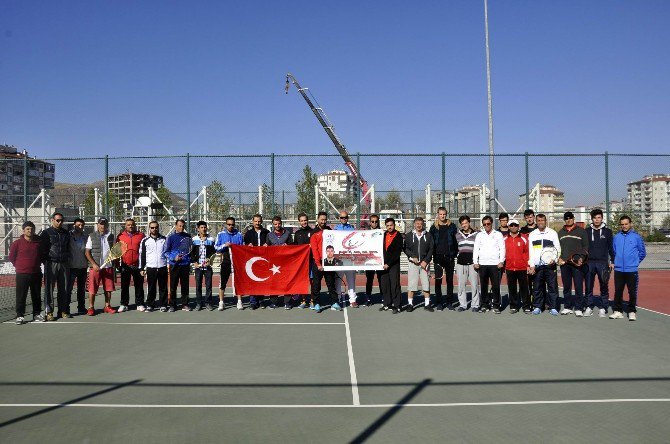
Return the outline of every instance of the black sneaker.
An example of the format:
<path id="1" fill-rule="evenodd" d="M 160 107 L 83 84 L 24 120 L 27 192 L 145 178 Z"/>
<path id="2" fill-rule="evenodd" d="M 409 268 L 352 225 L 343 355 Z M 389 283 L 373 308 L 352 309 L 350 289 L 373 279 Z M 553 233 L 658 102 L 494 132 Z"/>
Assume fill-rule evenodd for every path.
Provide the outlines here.
<path id="1" fill-rule="evenodd" d="M 478 313 L 480 309 L 479 307 L 474 307 L 470 310 L 474 313 Z"/>
<path id="2" fill-rule="evenodd" d="M 253 310 L 257 310 L 259 308 L 258 304 L 250 304 L 250 308 Z"/>
<path id="3" fill-rule="evenodd" d="M 202 308 L 201 304 L 196 304 L 195 309 L 195 311 L 201 311 L 202 309 Z"/>
<path id="4" fill-rule="evenodd" d="M 85 308 L 78 308 L 77 311 L 77 315 L 87 315 L 87 309 Z"/>
<path id="5" fill-rule="evenodd" d="M 214 309 L 214 308 L 211 304 L 207 303 L 209 304 L 206 304 L 205 308 L 209 311 L 213 311 Z"/>
<path id="6" fill-rule="evenodd" d="M 365 305 L 365 306 L 369 307 L 373 305 L 373 303 L 370 297 L 368 297 L 366 302 Z"/>
<path id="7" fill-rule="evenodd" d="M 510 308 L 510 313 L 513 314 L 517 313 L 520 310 L 516 308 L 512 308 L 511 310 Z"/>
<path id="8" fill-rule="evenodd" d="M 382 305 L 379 309 L 380 312 L 385 311 L 387 311 L 389 308 L 386 306 Z"/>
<path id="9" fill-rule="evenodd" d="M 394 314 L 398 314 L 399 312 L 399 310 L 397 308 L 393 307 L 392 309 L 392 313 Z"/>
<path id="10" fill-rule="evenodd" d="M 499 314 L 501 313 L 500 309 L 496 308 L 494 308 L 493 311 L 495 314 Z"/>
<path id="11" fill-rule="evenodd" d="M 424 310 L 426 311 L 433 312 L 435 311 L 433 307 L 429 305 L 424 305 Z"/>
<path id="12" fill-rule="evenodd" d="M 411 304 L 409 304 L 405 309 L 405 311 L 410 312 L 412 312 L 414 310 L 414 306 Z"/>
<path id="13" fill-rule="evenodd" d="M 481 313 L 486 313 L 488 310 L 488 308 L 483 306 L 479 308 L 478 312 Z"/>
<path id="14" fill-rule="evenodd" d="M 463 312 L 467 311 L 467 308 L 462 307 L 458 307 L 457 312 Z"/>
<path id="15" fill-rule="evenodd" d="M 450 311 L 454 311 L 455 309 L 452 304 L 447 304 L 447 309 Z"/>
<path id="16" fill-rule="evenodd" d="M 444 305 L 442 304 L 437 304 L 436 307 L 438 311 L 443 311 L 444 309 Z"/>

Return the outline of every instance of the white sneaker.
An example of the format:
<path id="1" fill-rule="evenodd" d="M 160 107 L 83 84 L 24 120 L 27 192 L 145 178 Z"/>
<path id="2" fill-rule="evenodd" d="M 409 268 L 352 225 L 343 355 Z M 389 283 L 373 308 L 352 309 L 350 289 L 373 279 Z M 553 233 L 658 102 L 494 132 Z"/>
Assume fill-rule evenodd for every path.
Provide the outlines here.
<path id="1" fill-rule="evenodd" d="M 622 319 L 624 318 L 623 313 L 618 311 L 614 311 L 612 315 L 609 316 L 610 319 Z"/>
<path id="2" fill-rule="evenodd" d="M 224 303 L 223 301 L 219 301 L 218 307 L 218 311 L 223 311 L 224 309 Z"/>
<path id="3" fill-rule="evenodd" d="M 584 315 L 582 311 L 580 310 L 576 310 L 574 313 L 576 317 L 582 317 Z"/>
<path id="4" fill-rule="evenodd" d="M 137 306 L 137 311 L 142 312 L 143 312 L 147 309 L 146 308 L 144 305 L 141 305 Z"/>
<path id="5" fill-rule="evenodd" d="M 599 310 L 599 317 L 603 318 L 607 317 L 607 313 L 606 309 L 602 308 L 600 309 Z"/>
<path id="6" fill-rule="evenodd" d="M 123 312 L 128 311 L 128 307 L 124 305 L 120 305 L 118 309 L 117 310 L 118 314 L 119 313 Z"/>
<path id="7" fill-rule="evenodd" d="M 241 299 L 238 299 L 237 305 L 237 309 L 239 310 L 243 310 L 243 304 Z"/>
<path id="8" fill-rule="evenodd" d="M 634 312 L 629 312 L 628 315 L 629 321 L 636 321 L 636 313 Z"/>
<path id="9" fill-rule="evenodd" d="M 570 309 L 565 308 L 559 313 L 562 315 L 568 315 L 573 314 L 573 311 Z"/>
<path id="10" fill-rule="evenodd" d="M 588 317 L 592 316 L 593 312 L 593 311 L 589 306 L 585 311 L 583 315 L 586 317 Z"/>
<path id="11" fill-rule="evenodd" d="M 20 316 L 18 317 L 17 317 L 15 321 L 16 325 L 21 325 L 25 323 L 25 321 L 24 317 Z"/>

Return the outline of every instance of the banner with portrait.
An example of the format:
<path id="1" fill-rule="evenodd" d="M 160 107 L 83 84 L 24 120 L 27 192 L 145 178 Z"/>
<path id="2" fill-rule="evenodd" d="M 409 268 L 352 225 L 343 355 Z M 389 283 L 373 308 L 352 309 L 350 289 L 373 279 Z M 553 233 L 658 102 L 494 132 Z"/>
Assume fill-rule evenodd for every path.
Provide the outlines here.
<path id="1" fill-rule="evenodd" d="M 383 246 L 384 230 L 378 229 L 376 230 L 355 230 L 351 231 L 323 230 L 322 254 L 324 270 L 329 271 L 360 270 L 383 270 Z M 331 263 L 336 265 L 327 265 Z"/>

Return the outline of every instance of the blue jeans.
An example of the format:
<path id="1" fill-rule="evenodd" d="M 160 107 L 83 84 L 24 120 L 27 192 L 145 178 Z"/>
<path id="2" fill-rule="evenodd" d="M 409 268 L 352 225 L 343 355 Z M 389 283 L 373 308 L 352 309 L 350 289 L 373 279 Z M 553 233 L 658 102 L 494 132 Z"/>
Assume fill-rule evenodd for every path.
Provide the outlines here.
<path id="1" fill-rule="evenodd" d="M 548 305 L 550 309 L 556 309 L 558 296 L 557 275 L 556 265 L 549 267 L 536 267 L 533 284 L 534 292 L 533 304 L 535 308 L 544 309 L 546 300 L 548 297 Z"/>
<path id="2" fill-rule="evenodd" d="M 205 304 L 211 304 L 212 300 L 212 278 L 213 272 L 211 267 L 199 267 L 195 269 L 195 278 L 196 304 L 202 305 L 202 282 L 204 277 L 206 293 L 205 298 Z"/>
<path id="3" fill-rule="evenodd" d="M 592 309 L 595 307 L 602 308 L 607 310 L 609 303 L 609 294 L 608 283 L 604 282 L 603 276 L 606 270 L 609 268 L 607 263 L 603 262 L 588 262 L 587 264 L 588 270 L 586 276 L 586 295 L 588 307 Z M 600 294 L 599 297 L 594 297 L 593 292 L 595 284 L 595 278 L 598 278 Z"/>

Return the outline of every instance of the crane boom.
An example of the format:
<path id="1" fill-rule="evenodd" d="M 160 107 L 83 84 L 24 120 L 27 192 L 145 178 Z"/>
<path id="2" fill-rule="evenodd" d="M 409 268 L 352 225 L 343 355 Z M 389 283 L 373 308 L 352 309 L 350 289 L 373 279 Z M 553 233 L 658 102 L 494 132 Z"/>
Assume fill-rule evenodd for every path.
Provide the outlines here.
<path id="1" fill-rule="evenodd" d="M 356 165 L 353 161 L 342 142 L 334 131 L 334 126 L 330 121 L 321 107 L 316 103 L 316 99 L 312 100 L 307 93 L 308 88 L 303 88 L 292 74 L 288 73 L 286 77 L 285 92 L 287 95 L 291 82 L 295 85 L 298 91 L 310 108 L 339 153 L 344 161 L 347 167 L 358 184 L 363 194 L 365 202 L 369 206 L 371 202 L 371 196 L 369 196 L 369 185 L 361 175 Z M 367 215 L 363 218 L 366 219 Z"/>

